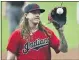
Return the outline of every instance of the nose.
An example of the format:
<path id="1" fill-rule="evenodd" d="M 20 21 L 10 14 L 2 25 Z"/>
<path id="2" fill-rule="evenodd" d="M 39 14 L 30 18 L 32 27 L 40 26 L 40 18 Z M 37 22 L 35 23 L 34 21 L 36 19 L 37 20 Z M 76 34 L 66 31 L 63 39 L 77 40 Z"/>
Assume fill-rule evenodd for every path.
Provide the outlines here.
<path id="1" fill-rule="evenodd" d="M 40 16 L 39 12 L 38 14 L 37 12 L 36 16 Z"/>
<path id="2" fill-rule="evenodd" d="M 38 17 L 39 19 L 40 15 L 39 12 L 38 14 L 37 12 L 36 17 Z"/>

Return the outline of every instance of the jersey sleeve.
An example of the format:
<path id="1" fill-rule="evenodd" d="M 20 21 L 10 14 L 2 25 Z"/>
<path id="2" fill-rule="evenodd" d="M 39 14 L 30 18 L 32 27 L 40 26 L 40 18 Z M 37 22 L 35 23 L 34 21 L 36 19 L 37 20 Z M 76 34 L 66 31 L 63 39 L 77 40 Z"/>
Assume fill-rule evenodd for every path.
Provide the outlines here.
<path id="1" fill-rule="evenodd" d="M 59 48 L 60 42 L 60 41 L 52 31 L 52 33 L 50 39 L 50 46 L 54 49 L 56 53 L 59 53 L 61 51 L 57 48 Z"/>
<path id="2" fill-rule="evenodd" d="M 7 50 L 8 50 L 16 55 L 17 53 L 17 51 L 19 47 L 19 37 L 20 39 L 19 32 L 18 31 L 14 31 L 9 38 L 8 43 Z"/>

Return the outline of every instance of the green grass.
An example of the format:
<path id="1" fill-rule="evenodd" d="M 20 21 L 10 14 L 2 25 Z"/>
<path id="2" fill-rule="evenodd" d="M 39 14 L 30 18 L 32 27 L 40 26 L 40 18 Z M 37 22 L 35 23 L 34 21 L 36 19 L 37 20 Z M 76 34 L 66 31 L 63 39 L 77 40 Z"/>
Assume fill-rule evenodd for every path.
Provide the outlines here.
<path id="1" fill-rule="evenodd" d="M 1 15 L 0 17 L 0 48 L 1 46 Z M 0 15 L 1 13 L 1 0 L 0 2 Z M 0 49 L 0 53 L 1 53 L 1 47 Z M 1 56 L 2 55 L 0 55 L 0 56 Z"/>
<path id="2" fill-rule="evenodd" d="M 67 7 L 67 22 L 66 25 L 64 26 L 64 34 L 67 40 L 69 48 L 74 48 L 77 47 L 79 45 L 79 25 L 77 24 L 77 18 L 76 18 L 76 9 L 77 8 L 76 5 L 77 5 L 77 2 L 65 2 L 63 3 L 63 6 L 66 6 Z M 45 25 L 55 32 L 58 37 L 58 34 L 54 27 L 52 24 L 47 24 L 48 23 L 48 14 L 51 9 L 57 6 L 60 6 L 60 4 L 61 2 L 33 2 L 33 3 L 36 3 L 39 4 L 41 8 L 43 8 L 46 10 L 43 14 L 41 14 L 41 21 L 42 21 L 42 23 Z M 9 37 L 9 31 L 8 31 L 8 20 L 4 16 L 2 20 L 2 51 L 5 51 L 6 50 L 5 48 L 6 48 L 7 45 L 7 42 L 8 42 L 8 37 Z M 32 3 L 32 2 L 31 2 Z"/>
<path id="3" fill-rule="evenodd" d="M 8 26 L 8 21 L 4 16 L 2 19 L 2 51 L 6 50 L 8 40 L 9 34 L 9 32 L 8 29 L 9 31 Z"/>

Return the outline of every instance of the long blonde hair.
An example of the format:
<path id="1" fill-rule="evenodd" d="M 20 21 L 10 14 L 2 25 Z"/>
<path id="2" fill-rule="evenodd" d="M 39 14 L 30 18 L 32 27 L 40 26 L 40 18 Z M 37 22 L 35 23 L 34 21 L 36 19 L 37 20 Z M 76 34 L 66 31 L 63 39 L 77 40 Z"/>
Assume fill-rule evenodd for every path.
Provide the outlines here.
<path id="1" fill-rule="evenodd" d="M 23 39 L 28 40 L 31 38 L 30 33 L 30 29 L 29 25 L 28 20 L 25 15 L 24 15 L 21 20 L 20 25 L 19 23 L 19 27 L 21 30 L 21 34 L 23 38 Z M 40 30 L 46 34 L 48 36 L 49 36 L 48 33 L 44 28 L 41 22 L 41 20 L 38 25 L 39 30 Z"/>

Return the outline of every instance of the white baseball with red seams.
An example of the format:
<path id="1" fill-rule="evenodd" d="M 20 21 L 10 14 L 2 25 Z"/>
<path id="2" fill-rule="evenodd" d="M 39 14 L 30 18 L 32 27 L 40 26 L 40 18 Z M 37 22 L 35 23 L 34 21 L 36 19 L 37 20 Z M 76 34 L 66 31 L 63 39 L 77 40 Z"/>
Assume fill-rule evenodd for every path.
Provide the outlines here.
<path id="1" fill-rule="evenodd" d="M 63 14 L 64 11 L 63 8 L 58 8 L 56 11 L 57 14 Z"/>

